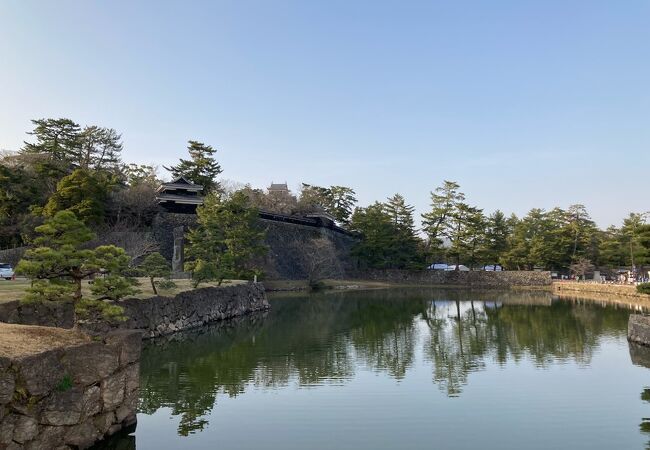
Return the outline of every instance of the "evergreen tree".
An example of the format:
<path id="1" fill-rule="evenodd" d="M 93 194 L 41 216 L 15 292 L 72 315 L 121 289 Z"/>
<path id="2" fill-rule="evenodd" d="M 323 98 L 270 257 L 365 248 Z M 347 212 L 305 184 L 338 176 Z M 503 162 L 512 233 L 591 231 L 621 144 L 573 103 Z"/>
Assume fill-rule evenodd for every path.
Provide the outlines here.
<path id="1" fill-rule="evenodd" d="M 191 271 L 195 286 L 204 281 L 216 280 L 220 283 L 224 278 L 249 278 L 261 272 L 255 257 L 261 256 L 266 250 L 264 243 L 265 232 L 259 226 L 257 209 L 251 206 L 248 198 L 243 192 L 236 192 L 226 199 L 215 193 L 208 195 L 203 205 L 197 208 L 197 218 L 198 226 L 189 232 L 187 254 L 189 260 L 186 264 L 187 270 Z"/>
<path id="2" fill-rule="evenodd" d="M 414 222 L 414 206 L 407 204 L 403 196 L 396 194 L 386 200 L 388 201 L 384 205 L 384 210 L 390 219 L 396 230 L 393 239 L 394 243 L 393 246 L 397 249 L 396 263 L 399 268 L 413 268 L 420 265 L 420 240 L 416 233 Z"/>
<path id="3" fill-rule="evenodd" d="M 74 162 L 79 168 L 86 169 L 92 169 L 102 171 L 109 171 L 116 172 L 120 165 L 121 159 L 120 155 L 123 148 L 121 141 L 121 135 L 117 133 L 114 129 L 95 126 L 86 126 L 79 134 L 79 150 L 76 158 Z"/>
<path id="4" fill-rule="evenodd" d="M 508 251 L 509 245 L 509 239 L 513 230 L 512 220 L 509 220 L 499 209 L 486 218 L 485 255 L 486 261 L 490 264 L 504 264 L 501 260 L 504 254 Z"/>
<path id="5" fill-rule="evenodd" d="M 36 143 L 30 143 L 26 142 L 21 152 L 30 153 L 35 153 L 48 155 L 54 161 L 69 163 L 78 159 L 80 148 L 80 126 L 72 120 L 64 118 L 58 119 L 45 119 L 31 120 L 35 127 L 33 131 L 28 133 L 36 138 Z"/>
<path id="6" fill-rule="evenodd" d="M 331 186 L 328 190 L 329 206 L 328 212 L 335 218 L 337 222 L 343 225 L 348 225 L 352 214 L 354 206 L 357 201 L 354 190 L 348 187 L 342 186 Z"/>
<path id="7" fill-rule="evenodd" d="M 343 225 L 348 225 L 355 205 L 357 201 L 354 190 L 348 187 L 342 186 L 331 186 L 328 188 L 306 184 L 303 183 L 300 195 L 299 203 L 304 206 L 310 206 L 319 208 L 331 215 L 339 223 Z"/>
<path id="8" fill-rule="evenodd" d="M 108 195 L 115 184 L 115 178 L 105 173 L 91 171 L 84 169 L 77 169 L 69 175 L 61 179 L 57 186 L 56 192 L 52 195 L 43 209 L 43 215 L 51 217 L 60 211 L 68 210 L 73 212 L 80 219 L 89 224 L 98 224 L 103 222 Z"/>
<path id="9" fill-rule="evenodd" d="M 33 242 L 34 247 L 28 250 L 16 269 L 17 273 L 23 274 L 32 280 L 32 286 L 27 290 L 26 301 L 74 301 L 76 313 L 85 313 L 91 308 L 96 308 L 109 316 L 119 316 L 123 309 L 101 300 L 115 300 L 136 293 L 135 280 L 122 276 L 128 266 L 130 258 L 126 255 L 123 249 L 113 246 L 101 246 L 94 249 L 84 248 L 85 244 L 95 237 L 92 231 L 70 211 L 60 211 L 36 229 L 38 236 Z M 91 289 L 96 298 L 92 299 L 82 299 L 82 280 L 101 272 L 104 278 L 96 279 Z"/>
<path id="10" fill-rule="evenodd" d="M 171 275 L 171 267 L 167 260 L 158 252 L 154 252 L 147 256 L 140 265 L 139 267 L 143 274 L 145 276 L 149 278 L 154 294 L 159 295 L 156 287 L 155 278 L 169 278 Z"/>
<path id="11" fill-rule="evenodd" d="M 216 178 L 222 171 L 221 167 L 214 157 L 217 150 L 210 146 L 197 141 L 190 140 L 188 143 L 189 160 L 181 159 L 179 163 L 175 166 L 165 167 L 165 169 L 171 172 L 174 178 L 181 177 L 185 177 L 190 182 L 203 186 L 205 194 L 215 191 L 219 191 L 220 186 Z"/>
<path id="12" fill-rule="evenodd" d="M 460 185 L 454 182 L 445 180 L 442 186 L 435 189 L 431 194 L 431 211 L 422 215 L 423 230 L 427 235 L 432 245 L 440 246 L 452 231 L 454 225 L 453 218 L 453 214 L 457 212 L 459 206 L 465 199 L 465 195 L 459 191 Z"/>
<path id="13" fill-rule="evenodd" d="M 377 202 L 365 208 L 356 208 L 352 216 L 351 221 L 350 228 L 361 235 L 361 240 L 352 248 L 352 255 L 357 258 L 364 265 L 371 268 L 390 268 L 394 265 L 393 256 L 393 245 L 396 228 L 392 222 L 390 217 L 386 212 L 383 204 Z"/>

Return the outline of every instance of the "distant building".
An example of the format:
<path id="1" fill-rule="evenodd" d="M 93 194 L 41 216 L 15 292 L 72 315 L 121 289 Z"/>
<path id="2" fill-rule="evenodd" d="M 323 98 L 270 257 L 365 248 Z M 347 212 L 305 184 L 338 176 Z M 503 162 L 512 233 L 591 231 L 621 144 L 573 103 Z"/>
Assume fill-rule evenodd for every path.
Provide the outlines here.
<path id="1" fill-rule="evenodd" d="M 288 194 L 289 192 L 288 186 L 286 182 L 281 184 L 277 184 L 272 182 L 268 189 L 267 189 L 269 194 L 279 193 L 284 194 Z"/>
<path id="2" fill-rule="evenodd" d="M 203 197 L 200 195 L 203 190 L 203 186 L 192 183 L 183 177 L 179 177 L 171 182 L 162 184 L 156 191 L 156 199 L 160 206 L 169 212 L 188 214 L 195 214 L 197 206 L 203 204 Z"/>

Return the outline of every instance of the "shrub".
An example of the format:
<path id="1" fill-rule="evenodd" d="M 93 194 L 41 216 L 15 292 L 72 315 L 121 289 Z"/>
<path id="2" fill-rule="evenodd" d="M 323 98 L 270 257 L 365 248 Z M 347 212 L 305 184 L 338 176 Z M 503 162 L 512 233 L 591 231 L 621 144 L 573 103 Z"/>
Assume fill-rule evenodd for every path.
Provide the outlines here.
<path id="1" fill-rule="evenodd" d="M 638 285 L 637 285 L 636 289 L 638 293 L 646 294 L 650 294 L 650 283 L 642 283 Z"/>

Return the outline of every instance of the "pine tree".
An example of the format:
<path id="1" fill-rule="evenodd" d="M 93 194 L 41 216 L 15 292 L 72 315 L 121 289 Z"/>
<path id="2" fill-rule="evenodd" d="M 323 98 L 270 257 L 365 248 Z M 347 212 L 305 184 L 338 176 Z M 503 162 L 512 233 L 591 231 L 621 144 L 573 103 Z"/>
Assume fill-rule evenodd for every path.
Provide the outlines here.
<path id="1" fill-rule="evenodd" d="M 261 256 L 267 250 L 264 242 L 265 232 L 259 226 L 257 209 L 251 206 L 248 197 L 243 193 L 238 191 L 227 198 L 222 198 L 215 192 L 206 197 L 203 205 L 197 208 L 197 216 L 198 226 L 189 232 L 187 252 L 188 260 L 186 267 L 192 274 L 195 286 L 202 282 L 216 280 L 220 283 L 226 278 L 250 278 L 261 272 L 255 257 Z"/>
<path id="2" fill-rule="evenodd" d="M 57 119 L 45 119 L 31 120 L 35 127 L 33 131 L 27 133 L 36 137 L 36 143 L 30 143 L 26 142 L 21 152 L 30 153 L 36 153 L 48 155 L 52 160 L 66 162 L 71 162 L 78 159 L 80 148 L 80 126 L 72 120 L 64 118 Z"/>
<path id="3" fill-rule="evenodd" d="M 24 275 L 33 280 L 24 301 L 73 301 L 77 314 L 82 314 L 94 307 L 109 316 L 119 316 L 123 309 L 102 300 L 115 300 L 136 293 L 136 281 L 122 275 L 131 260 L 122 249 L 111 245 L 88 249 L 83 246 L 94 237 L 92 231 L 70 211 L 60 211 L 36 229 L 38 236 L 33 242 L 34 247 L 27 252 L 16 268 L 16 272 Z M 82 299 L 82 280 L 101 272 L 104 278 L 96 279 L 91 289 L 96 299 Z"/>
<path id="4" fill-rule="evenodd" d="M 103 223 L 107 199 L 109 194 L 116 182 L 115 178 L 109 174 L 83 169 L 76 169 L 69 175 L 62 178 L 57 185 L 57 189 L 43 208 L 43 215 L 50 217 L 54 216 L 57 212 L 65 210 L 71 211 L 79 218 L 89 225 Z"/>
<path id="5" fill-rule="evenodd" d="M 465 195 L 459 191 L 460 185 L 454 182 L 445 180 L 443 186 L 436 188 L 434 192 L 431 192 L 431 211 L 422 215 L 423 230 L 429 238 L 432 244 L 442 245 L 444 239 L 448 237 L 452 232 L 454 224 L 453 219 L 453 215 L 457 210 L 459 206 L 465 199 Z"/>
<path id="6" fill-rule="evenodd" d="M 167 260 L 158 252 L 154 252 L 147 256 L 140 265 L 139 267 L 143 274 L 145 276 L 149 278 L 154 294 L 159 295 L 156 287 L 155 278 L 169 278 L 171 275 L 171 267 Z"/>
<path id="7" fill-rule="evenodd" d="M 419 254 L 420 240 L 417 236 L 414 224 L 414 206 L 407 204 L 403 196 L 399 194 L 395 194 L 384 203 L 384 210 L 390 219 L 395 229 L 393 246 L 395 250 L 395 261 L 397 268 L 410 268 L 417 267 L 419 258 Z"/>
<path id="8" fill-rule="evenodd" d="M 189 160 L 181 159 L 178 165 L 164 168 L 172 173 L 173 177 L 184 177 L 189 181 L 202 186 L 206 194 L 211 192 L 220 190 L 220 186 L 216 178 L 222 171 L 221 167 L 214 157 L 217 151 L 210 146 L 197 141 L 190 140 L 188 143 Z"/>
<path id="9" fill-rule="evenodd" d="M 509 240 L 513 231 L 511 226 L 512 220 L 507 219 L 503 212 L 502 213 L 499 209 L 486 218 L 485 250 L 485 256 L 490 264 L 503 264 L 502 258 L 509 248 Z"/>
<path id="10" fill-rule="evenodd" d="M 304 207 L 314 207 L 319 208 L 331 215 L 339 224 L 348 225 L 353 212 L 354 207 L 357 201 L 355 195 L 355 191 L 351 188 L 343 186 L 331 186 L 327 188 L 303 183 L 301 188 L 299 203 Z"/>
<path id="11" fill-rule="evenodd" d="M 120 155 L 123 148 L 121 141 L 121 135 L 117 133 L 114 129 L 95 126 L 87 126 L 79 133 L 79 151 L 75 162 L 78 167 L 84 169 L 92 169 L 100 171 L 116 171 L 120 165 L 121 159 Z"/>

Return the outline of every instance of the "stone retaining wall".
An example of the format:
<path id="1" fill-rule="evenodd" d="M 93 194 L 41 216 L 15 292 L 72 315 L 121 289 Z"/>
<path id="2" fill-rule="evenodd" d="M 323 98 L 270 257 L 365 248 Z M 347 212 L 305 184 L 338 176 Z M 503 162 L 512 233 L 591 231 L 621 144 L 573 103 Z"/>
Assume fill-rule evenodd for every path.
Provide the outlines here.
<path id="1" fill-rule="evenodd" d="M 215 321 L 227 319 L 256 311 L 268 310 L 269 305 L 263 285 L 259 283 L 246 284 L 220 287 L 208 287 L 182 292 L 173 297 L 164 297 L 160 296 L 143 299 L 126 299 L 118 304 L 124 308 L 127 321 L 115 324 L 109 324 L 100 317 L 92 318 L 79 324 L 83 329 L 96 333 L 104 333 L 116 328 L 123 329 L 136 329 L 144 331 L 143 337 L 150 338 L 169 334 L 174 332 L 204 325 Z"/>
<path id="2" fill-rule="evenodd" d="M 94 334 L 105 333 L 115 329 L 139 329 L 144 331 L 143 337 L 148 338 L 169 334 L 177 331 L 200 326 L 212 322 L 268 309 L 269 305 L 263 285 L 259 283 L 217 287 L 208 287 L 182 292 L 173 297 L 156 296 L 144 299 L 129 298 L 118 303 L 124 308 L 127 321 L 110 324 L 99 315 L 79 322 L 81 328 Z M 48 302 L 32 304 L 22 304 L 18 301 L 0 303 L 0 322 L 28 325 L 50 326 L 62 328 L 72 328 L 74 321 L 73 307 L 71 303 Z"/>
<path id="3" fill-rule="evenodd" d="M 74 324 L 73 304 L 69 302 L 48 302 L 24 304 L 17 300 L 0 303 L 0 322 L 16 324 L 48 326 L 62 328 L 72 328 Z"/>
<path id="4" fill-rule="evenodd" d="M 553 282 L 553 290 L 558 293 L 568 291 L 574 292 L 591 293 L 608 294 L 618 296 L 622 296 L 633 297 L 650 300 L 650 295 L 637 292 L 635 285 L 619 285 L 584 282 Z"/>
<path id="5" fill-rule="evenodd" d="M 141 337 L 138 331 L 119 331 L 110 334 L 97 341 L 69 347 L 58 348 L 40 353 L 16 358 L 0 357 L 0 449 L 86 449 L 100 439 L 135 425 L 139 383 L 139 362 L 141 350 Z"/>
<path id="6" fill-rule="evenodd" d="M 650 346 L 650 316 L 646 316 L 639 314 L 633 314 L 629 316 L 628 327 L 628 340 L 646 346 Z"/>
<path id="7" fill-rule="evenodd" d="M 353 272 L 352 278 L 357 279 L 378 281 L 399 284 L 444 285 L 489 288 L 507 288 L 517 286 L 550 286 L 552 282 L 550 271 L 505 271 L 501 272 L 475 271 L 466 272 L 460 271 L 416 270 L 388 270 L 369 270 Z"/>

